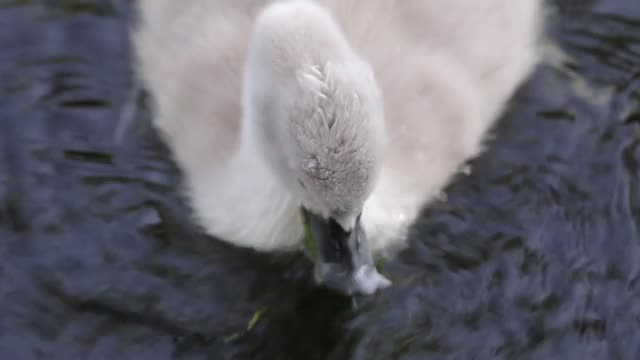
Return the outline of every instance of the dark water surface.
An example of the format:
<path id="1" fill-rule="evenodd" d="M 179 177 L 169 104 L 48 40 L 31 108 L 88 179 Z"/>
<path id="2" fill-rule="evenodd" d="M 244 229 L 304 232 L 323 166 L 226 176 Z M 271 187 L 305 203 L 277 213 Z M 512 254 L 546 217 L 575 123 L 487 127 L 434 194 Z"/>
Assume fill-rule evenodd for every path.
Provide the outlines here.
<path id="1" fill-rule="evenodd" d="M 584 0 L 552 2 L 548 29 L 547 60 L 521 89 L 499 125 L 489 151 L 474 162 L 471 176 L 462 175 L 447 189 L 448 199 L 430 206 L 412 232 L 410 248 L 383 268 L 396 285 L 380 295 L 353 303 L 310 285 L 308 263 L 296 257 L 272 258 L 233 248 L 202 235 L 189 221 L 187 209 L 176 188 L 180 177 L 166 150 L 148 126 L 148 113 L 140 112 L 138 124 L 126 134 L 123 146 L 116 146 L 113 135 L 131 86 L 127 25 L 132 17 L 131 1 L 0 0 L 0 359 L 589 359 L 640 359 L 640 109 L 640 3 L 636 0 Z"/>

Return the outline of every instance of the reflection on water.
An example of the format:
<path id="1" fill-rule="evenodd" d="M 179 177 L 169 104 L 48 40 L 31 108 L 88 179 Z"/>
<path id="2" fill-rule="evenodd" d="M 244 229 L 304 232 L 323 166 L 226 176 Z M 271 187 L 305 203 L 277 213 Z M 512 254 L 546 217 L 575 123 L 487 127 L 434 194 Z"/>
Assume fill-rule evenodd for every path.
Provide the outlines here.
<path id="1" fill-rule="evenodd" d="M 116 124 L 132 88 L 126 27 L 131 18 L 130 1 L 13 1 L 0 2 L 0 31 L 0 305 L 0 353 L 3 358 L 114 358 L 365 359 L 486 359 L 505 358 L 558 359 L 587 358 L 636 359 L 640 357 L 640 238 L 637 230 L 640 207 L 638 172 L 640 157 L 640 7 L 635 0 L 555 1 L 549 24 L 544 63 L 513 100 L 487 153 L 473 162 L 470 176 L 461 174 L 447 191 L 448 197 L 428 208 L 411 233 L 411 246 L 383 269 L 397 285 L 380 295 L 354 303 L 309 285 L 309 264 L 296 257 L 268 257 L 237 249 L 205 237 L 192 224 L 178 190 L 180 176 L 162 144 L 148 127 L 144 107 L 119 147 L 114 140 Z"/>

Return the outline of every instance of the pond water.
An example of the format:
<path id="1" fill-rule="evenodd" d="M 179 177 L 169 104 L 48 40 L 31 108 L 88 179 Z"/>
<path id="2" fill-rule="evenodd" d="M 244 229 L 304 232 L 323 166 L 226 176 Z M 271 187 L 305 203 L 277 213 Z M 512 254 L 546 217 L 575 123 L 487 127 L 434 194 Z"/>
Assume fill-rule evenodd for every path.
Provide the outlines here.
<path id="1" fill-rule="evenodd" d="M 135 126 L 127 130 L 120 146 L 113 140 L 118 118 L 129 97 L 132 82 L 127 29 L 133 18 L 132 1 L 62 0 L 0 0 L 0 359 L 592 359 L 640 359 L 640 351 L 640 73 L 640 3 L 636 0 L 550 0 L 544 62 L 520 89 L 498 125 L 488 151 L 473 162 L 471 176 L 459 175 L 447 190 L 448 198 L 427 208 L 411 232 L 409 247 L 382 269 L 396 285 L 376 296 L 351 301 L 311 285 L 309 263 L 296 256 L 271 257 L 237 249 L 203 235 L 189 220 L 186 204 L 176 188 L 181 178 L 167 151 L 149 127 L 148 114 L 141 105 Z"/>

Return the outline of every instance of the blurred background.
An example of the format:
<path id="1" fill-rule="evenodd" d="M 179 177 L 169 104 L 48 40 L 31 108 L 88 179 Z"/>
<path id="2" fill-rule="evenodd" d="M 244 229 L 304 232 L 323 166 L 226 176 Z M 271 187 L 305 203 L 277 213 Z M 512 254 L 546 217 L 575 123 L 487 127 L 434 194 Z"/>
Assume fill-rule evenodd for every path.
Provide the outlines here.
<path id="1" fill-rule="evenodd" d="M 312 286 L 309 264 L 298 256 L 274 257 L 237 249 L 205 236 L 189 220 L 186 203 L 178 191 L 180 176 L 166 149 L 149 126 L 149 115 L 142 98 L 130 104 L 133 83 L 128 29 L 135 19 L 132 0 L 0 0 L 0 359 L 36 359 L 640 359 L 640 146 L 640 3 L 636 0 L 549 0 L 544 60 L 515 96 L 494 132 L 489 151 L 472 162 L 472 176 L 459 175 L 447 190 L 447 197 L 428 208 L 412 230 L 409 247 L 382 269 L 396 285 L 374 297 L 352 301 Z M 116 143 L 118 121 L 126 110 L 135 109 L 135 122 Z"/>

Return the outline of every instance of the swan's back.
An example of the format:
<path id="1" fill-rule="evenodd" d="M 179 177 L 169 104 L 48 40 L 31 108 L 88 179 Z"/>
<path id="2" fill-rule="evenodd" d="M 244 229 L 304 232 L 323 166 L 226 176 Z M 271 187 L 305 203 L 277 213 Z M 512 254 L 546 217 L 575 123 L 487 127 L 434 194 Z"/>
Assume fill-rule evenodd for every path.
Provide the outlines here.
<path id="1" fill-rule="evenodd" d="M 461 164 L 478 153 L 484 133 L 498 116 L 508 98 L 527 75 L 535 62 L 542 0 L 316 0 L 331 11 L 354 50 L 372 66 L 383 96 L 389 143 L 381 178 L 365 207 L 363 220 L 374 250 L 398 239 L 403 228 L 416 217 L 421 206 L 440 192 Z M 239 192 L 238 198 L 218 200 L 228 189 L 210 185 L 219 178 L 235 176 L 253 190 L 248 169 L 238 170 L 239 174 L 225 174 L 226 166 L 238 148 L 242 125 L 242 88 L 244 67 L 254 20 L 259 10 L 274 0 L 138 0 L 141 21 L 134 36 L 138 61 L 138 73 L 144 87 L 151 89 L 155 107 L 155 123 L 172 149 L 177 161 L 192 183 L 197 212 L 204 216 L 209 230 L 238 243 L 252 241 L 246 226 L 240 229 L 224 222 L 237 217 L 245 217 L 268 230 L 254 234 L 271 233 L 277 238 L 276 228 L 285 228 L 269 200 L 259 206 L 237 208 L 236 203 L 244 203 L 247 192 Z M 295 242 L 298 230 L 292 231 L 291 242 Z M 271 211 L 269 220 L 263 215 Z M 215 230 L 227 226 L 230 230 Z M 255 247 L 267 247 L 259 243 Z"/>

